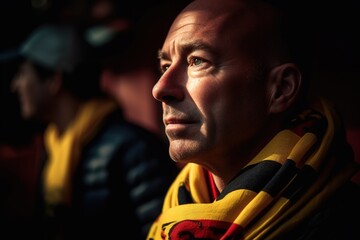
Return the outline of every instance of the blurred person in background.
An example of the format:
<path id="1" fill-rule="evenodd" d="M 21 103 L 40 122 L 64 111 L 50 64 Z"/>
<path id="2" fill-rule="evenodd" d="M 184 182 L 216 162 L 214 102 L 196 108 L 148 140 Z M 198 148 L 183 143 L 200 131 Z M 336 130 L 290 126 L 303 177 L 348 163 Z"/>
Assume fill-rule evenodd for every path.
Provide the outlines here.
<path id="1" fill-rule="evenodd" d="M 75 22 L 83 27 L 86 40 L 96 49 L 97 56 L 104 61 L 104 71 L 102 75 L 101 85 L 105 92 L 109 93 L 121 106 L 124 118 L 164 137 L 161 115 L 161 105 L 151 96 L 151 90 L 159 76 L 158 64 L 154 60 L 172 20 L 180 9 L 186 4 L 188 0 L 175 0 L 124 1 L 104 0 L 57 0 L 53 1 L 44 1 L 36 7 L 39 18 L 53 21 L 70 22 Z"/>
<path id="2" fill-rule="evenodd" d="M 103 89 L 115 98 L 122 107 L 125 116 L 128 120 L 136 123 L 165 138 L 163 127 L 161 109 L 161 104 L 152 97 L 151 90 L 160 76 L 160 73 L 156 57 L 172 21 L 176 15 L 189 1 L 187 0 L 179 0 L 175 2 L 168 1 L 149 9 L 131 26 L 126 30 L 109 40 L 109 42 L 99 46 L 97 50 L 109 49 L 104 57 L 104 70 L 101 81 Z"/>
<path id="3" fill-rule="evenodd" d="M 161 211 L 164 194 L 178 169 L 169 160 L 167 145 L 158 136 L 139 126 L 126 121 L 119 106 L 101 90 L 99 84 L 102 68 L 98 58 L 93 56 L 93 50 L 84 39 L 82 29 L 68 23 L 58 23 L 43 25 L 36 29 L 22 45 L 18 53 L 22 60 L 12 83 L 12 88 L 19 96 L 22 116 L 26 119 L 35 119 L 47 124 L 44 136 L 46 151 L 39 187 L 39 199 L 36 213 L 38 237 L 44 239 L 121 239 L 128 235 L 131 228 L 131 239 L 144 239 L 151 223 Z"/>
<path id="4" fill-rule="evenodd" d="M 0 120 L 0 223 L 2 227 L 2 234 L 7 235 L 6 233 L 11 234 L 11 239 L 21 239 L 33 231 L 32 221 L 36 200 L 36 189 L 42 156 L 43 150 L 43 141 L 42 137 L 44 126 L 34 121 L 22 118 L 18 101 L 16 95 L 10 91 L 10 82 L 16 70 L 17 61 L 6 61 L 6 57 L 5 53 L 0 55 L 0 108 L 2 112 Z M 16 231 L 6 231 L 12 226 L 16 226 Z"/>

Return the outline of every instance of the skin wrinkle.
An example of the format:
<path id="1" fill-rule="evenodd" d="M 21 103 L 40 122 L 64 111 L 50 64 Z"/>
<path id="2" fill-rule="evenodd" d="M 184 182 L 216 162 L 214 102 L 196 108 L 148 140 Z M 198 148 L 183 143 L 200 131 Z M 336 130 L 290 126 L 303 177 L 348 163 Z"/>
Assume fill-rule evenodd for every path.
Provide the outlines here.
<path id="1" fill-rule="evenodd" d="M 358 169 L 354 167 L 344 133 L 335 109 L 322 95 L 313 95 L 307 84 L 313 83 L 310 69 L 313 59 L 309 56 L 308 29 L 302 23 L 308 20 L 307 11 L 300 11 L 301 15 L 296 14 L 293 3 L 256 0 L 193 0 L 184 8 L 173 22 L 161 49 L 160 64 L 163 74 L 153 88 L 153 97 L 162 103 L 165 132 L 169 141 L 169 152 L 172 159 L 184 167 L 168 190 L 161 214 L 152 226 L 147 239 L 177 239 L 181 238 L 202 239 L 287 239 L 310 238 L 329 235 L 328 229 L 334 226 L 337 219 L 352 219 L 354 204 L 345 200 L 358 195 L 358 190 L 349 182 Z M 342 223 L 329 234 L 335 238 L 356 233 L 356 227 L 350 220 Z M 339 148 L 334 156 L 331 147 L 335 141 Z M 338 211 L 348 205 L 344 212 Z"/>
<path id="2" fill-rule="evenodd" d="M 178 111 L 194 122 L 186 125 L 186 131 L 173 130 L 167 126 L 166 133 L 170 141 L 170 154 L 175 161 L 182 162 L 196 162 L 206 167 L 226 182 L 233 178 L 237 170 L 244 166 L 275 132 L 271 125 L 270 100 L 274 94 L 270 85 L 263 82 L 261 77 L 265 76 L 273 57 L 264 57 L 263 52 L 269 46 L 264 43 L 273 38 L 271 30 L 274 22 L 267 19 L 272 19 L 273 15 L 263 16 L 268 6 L 261 8 L 251 1 L 239 5 L 234 2 L 227 2 L 219 7 L 214 12 L 208 11 L 202 6 L 197 9 L 197 1 L 193 5 L 192 10 L 183 12 L 175 21 L 171 28 L 159 55 L 162 70 L 166 70 L 153 89 L 153 96 L 163 102 L 163 117 L 166 125 L 166 118 L 182 118 Z M 189 60 L 194 56 L 204 60 L 199 66 L 189 65 Z M 236 125 L 250 126 L 241 131 Z M 238 28 L 242 31 L 233 31 L 234 25 Z M 234 111 L 234 102 L 238 102 L 235 108 L 241 111 Z M 272 55 L 268 52 L 276 50 L 268 50 L 264 56 Z M 235 112 L 227 118 L 228 112 Z M 255 99 L 251 96 L 264 96 Z M 254 40 L 260 38 L 263 43 Z M 194 19 L 193 15 L 202 16 Z M 211 106 L 211 110 L 207 108 L 203 106 Z M 252 11 L 246 11 L 249 6 Z"/>

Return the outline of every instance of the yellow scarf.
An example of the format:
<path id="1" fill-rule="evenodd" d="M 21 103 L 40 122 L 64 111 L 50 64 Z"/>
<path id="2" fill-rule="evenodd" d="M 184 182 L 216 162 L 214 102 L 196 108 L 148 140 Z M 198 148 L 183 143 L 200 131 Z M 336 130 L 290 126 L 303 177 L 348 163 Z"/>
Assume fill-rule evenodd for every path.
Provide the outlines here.
<path id="1" fill-rule="evenodd" d="M 81 151 L 84 146 L 94 135 L 100 127 L 104 117 L 116 107 L 115 103 L 107 100 L 93 100 L 86 103 L 80 108 L 74 121 L 66 130 L 62 135 L 59 135 L 56 127 L 54 124 L 50 124 L 46 130 L 45 135 L 45 143 L 49 157 L 44 170 L 44 191 L 45 201 L 48 206 L 55 206 L 59 204 L 69 205 L 71 202 L 71 188 L 72 176 L 77 166 L 81 153 Z"/>
<path id="2" fill-rule="evenodd" d="M 280 235 L 289 231 L 309 216 L 341 186 L 356 173 L 358 166 L 352 160 L 335 153 L 336 144 L 332 145 L 335 140 L 340 122 L 330 105 L 324 100 L 320 100 L 318 104 L 300 114 L 289 128 L 279 132 L 264 148 L 221 193 L 216 199 L 212 200 L 207 171 L 197 164 L 190 163 L 186 165 L 173 183 L 168 192 L 164 203 L 162 213 L 152 226 L 148 234 L 147 240 L 190 239 L 277 239 Z"/>

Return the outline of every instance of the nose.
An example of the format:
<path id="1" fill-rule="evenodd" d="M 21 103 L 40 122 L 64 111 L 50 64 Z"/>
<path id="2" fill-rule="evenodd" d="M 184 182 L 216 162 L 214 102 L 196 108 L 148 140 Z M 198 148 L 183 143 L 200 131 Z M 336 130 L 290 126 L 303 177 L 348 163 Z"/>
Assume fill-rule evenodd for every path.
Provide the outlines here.
<path id="1" fill-rule="evenodd" d="M 180 70 L 176 71 L 175 66 L 174 67 L 170 67 L 160 78 L 156 84 L 154 86 L 152 90 L 153 97 L 159 101 L 166 103 L 168 103 L 174 101 L 180 101 L 184 99 L 185 83 L 187 78 L 186 74 L 182 74 Z"/>

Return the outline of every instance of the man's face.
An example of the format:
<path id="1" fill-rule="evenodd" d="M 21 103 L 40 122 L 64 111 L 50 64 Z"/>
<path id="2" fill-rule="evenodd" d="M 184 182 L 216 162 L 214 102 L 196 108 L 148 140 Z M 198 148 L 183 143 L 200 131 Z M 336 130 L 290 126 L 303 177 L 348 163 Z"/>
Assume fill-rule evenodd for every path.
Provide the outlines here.
<path id="1" fill-rule="evenodd" d="M 199 4 L 184 11 L 175 21 L 170 30 L 160 53 L 160 63 L 163 74 L 153 89 L 153 97 L 162 102 L 165 131 L 170 143 L 170 155 L 175 161 L 196 162 L 212 167 L 223 160 L 240 156 L 256 147 L 256 139 L 264 126 L 268 112 L 268 100 L 266 80 L 254 52 L 247 43 L 250 39 L 245 39 L 249 30 L 245 27 L 252 18 L 251 14 L 243 17 L 244 29 L 240 28 L 235 24 L 230 24 L 234 19 L 225 11 L 219 14 L 207 9 L 206 0 L 204 5 Z"/>
<path id="2" fill-rule="evenodd" d="M 12 89 L 18 94 L 22 116 L 27 119 L 41 118 L 43 114 L 43 110 L 48 103 L 49 97 L 48 87 L 49 85 L 47 81 L 41 81 L 35 70 L 33 66 L 30 61 L 26 61 L 21 64 L 17 73 L 12 81 Z"/>

